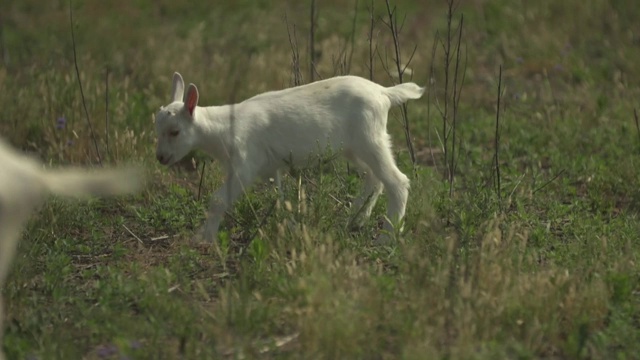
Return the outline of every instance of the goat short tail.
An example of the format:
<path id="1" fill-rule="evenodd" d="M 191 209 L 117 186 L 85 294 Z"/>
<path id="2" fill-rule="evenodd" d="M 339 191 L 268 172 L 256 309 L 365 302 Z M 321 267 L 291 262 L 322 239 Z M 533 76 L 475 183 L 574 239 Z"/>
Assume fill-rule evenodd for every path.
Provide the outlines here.
<path id="1" fill-rule="evenodd" d="M 131 193 L 139 189 L 142 185 L 143 181 L 143 177 L 140 171 L 131 168 L 118 170 L 107 169 L 95 171 L 88 171 L 77 169 L 55 170 L 49 171 L 43 176 L 46 186 L 51 193 L 67 197 L 82 198 L 93 196 L 109 196 L 126 194 Z"/>
<path id="2" fill-rule="evenodd" d="M 424 94 L 425 88 L 421 87 L 414 83 L 404 83 L 391 87 L 385 88 L 385 93 L 390 100 L 392 106 L 400 105 L 411 99 L 416 99 L 420 98 Z"/>

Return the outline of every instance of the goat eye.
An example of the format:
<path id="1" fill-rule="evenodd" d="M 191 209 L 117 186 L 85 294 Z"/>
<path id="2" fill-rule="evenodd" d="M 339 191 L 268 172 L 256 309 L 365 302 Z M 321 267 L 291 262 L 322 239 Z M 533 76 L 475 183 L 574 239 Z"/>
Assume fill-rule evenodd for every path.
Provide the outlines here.
<path id="1" fill-rule="evenodd" d="M 175 137 L 179 135 L 180 131 L 181 130 L 173 130 L 169 132 L 169 134 L 171 137 Z"/>

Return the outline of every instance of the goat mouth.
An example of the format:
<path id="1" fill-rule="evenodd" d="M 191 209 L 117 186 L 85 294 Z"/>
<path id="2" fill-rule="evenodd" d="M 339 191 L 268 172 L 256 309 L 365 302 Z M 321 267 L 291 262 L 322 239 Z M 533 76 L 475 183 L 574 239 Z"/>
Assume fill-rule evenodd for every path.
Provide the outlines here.
<path id="1" fill-rule="evenodd" d="M 163 165 L 168 166 L 172 163 L 173 155 L 170 156 L 166 158 L 164 158 L 159 162 Z"/>

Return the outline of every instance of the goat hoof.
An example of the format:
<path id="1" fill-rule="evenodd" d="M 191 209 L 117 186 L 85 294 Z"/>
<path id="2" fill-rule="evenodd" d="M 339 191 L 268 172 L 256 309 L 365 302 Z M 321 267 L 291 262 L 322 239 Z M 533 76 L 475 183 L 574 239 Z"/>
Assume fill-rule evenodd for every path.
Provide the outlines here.
<path id="1" fill-rule="evenodd" d="M 212 244 L 216 242 L 216 236 L 209 233 L 201 229 L 191 238 L 191 242 L 195 244 Z"/>
<path id="2" fill-rule="evenodd" d="M 380 246 L 391 245 L 393 242 L 391 238 L 386 234 L 380 234 L 372 242 L 374 246 Z"/>
<path id="3" fill-rule="evenodd" d="M 349 224 L 348 229 L 348 230 L 352 232 L 356 232 L 362 230 L 364 227 L 364 223 L 358 222 L 353 222 Z"/>
<path id="4" fill-rule="evenodd" d="M 366 219 L 361 217 L 357 218 L 354 218 L 349 222 L 348 227 L 349 231 L 359 231 L 365 228 L 366 223 Z"/>

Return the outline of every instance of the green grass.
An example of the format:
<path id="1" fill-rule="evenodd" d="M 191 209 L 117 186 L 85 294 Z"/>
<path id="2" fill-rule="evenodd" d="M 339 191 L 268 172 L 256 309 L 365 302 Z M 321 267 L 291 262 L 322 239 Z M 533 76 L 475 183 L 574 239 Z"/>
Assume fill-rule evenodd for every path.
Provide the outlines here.
<path id="1" fill-rule="evenodd" d="M 500 0 L 462 2 L 453 24 L 463 12 L 467 67 L 458 116 L 459 155 L 453 193 L 450 197 L 441 155 L 435 154 L 436 167 L 427 150 L 440 147 L 442 124 L 435 102 L 423 98 L 408 105 L 418 160 L 403 232 L 392 246 L 371 246 L 386 208 L 383 197 L 363 230 L 349 232 L 350 203 L 360 190 L 361 178 L 341 160 L 292 172 L 285 180 L 285 201 L 280 203 L 270 184 L 259 184 L 237 202 L 223 224 L 217 246 L 196 245 L 189 240 L 202 223 L 209 197 L 222 181 L 222 168 L 207 162 L 204 182 L 198 198 L 202 154 L 193 154 L 199 172 L 189 171 L 191 158 L 179 169 L 165 169 L 155 162 L 152 114 L 168 100 L 173 70 L 198 85 L 203 106 L 237 101 L 263 91 L 288 87 L 291 83 L 291 51 L 283 16 L 296 28 L 304 80 L 308 81 L 308 2 L 274 1 L 220 1 L 215 6 L 188 1 L 74 1 L 74 24 L 78 62 L 90 117 L 104 162 L 142 164 L 151 179 L 149 186 L 136 196 L 80 203 L 53 198 L 33 217 L 25 232 L 4 291 L 7 314 L 4 347 L 9 359 L 115 359 L 125 355 L 135 359 L 300 358 L 426 359 L 565 358 L 635 358 L 640 351 L 639 179 L 640 141 L 632 110 L 640 107 L 640 30 L 633 2 L 594 0 L 587 7 L 578 0 L 529 2 Z M 34 152 L 50 165 L 97 165 L 98 160 L 85 117 L 74 68 L 67 3 L 13 0 L 0 3 L 1 49 L 0 78 L 0 134 L 25 151 Z M 435 35 L 446 32 L 446 7 L 415 0 L 398 0 L 398 19 L 406 18 L 400 40 L 404 59 L 419 45 L 411 66 L 414 81 L 427 85 Z M 316 45 L 318 74 L 326 78 L 341 71 L 334 61 L 351 36 L 354 3 L 319 0 Z M 362 0 L 356 19 L 355 46 L 350 73 L 367 76 L 369 15 Z M 496 195 L 493 165 L 498 67 L 504 67 L 500 142 L 501 196 Z M 401 170 L 412 173 L 398 110 L 393 110 L 389 125 Z M 381 62 L 392 43 L 390 33 L 378 21 L 376 39 L 383 58 L 376 58 L 375 81 L 390 85 Z M 441 107 L 444 77 L 441 46 L 435 57 L 434 87 Z M 109 72 L 109 128 L 106 124 L 106 68 Z M 384 2 L 376 2 L 376 15 L 384 15 Z M 58 117 L 67 119 L 64 129 L 55 128 Z"/>

